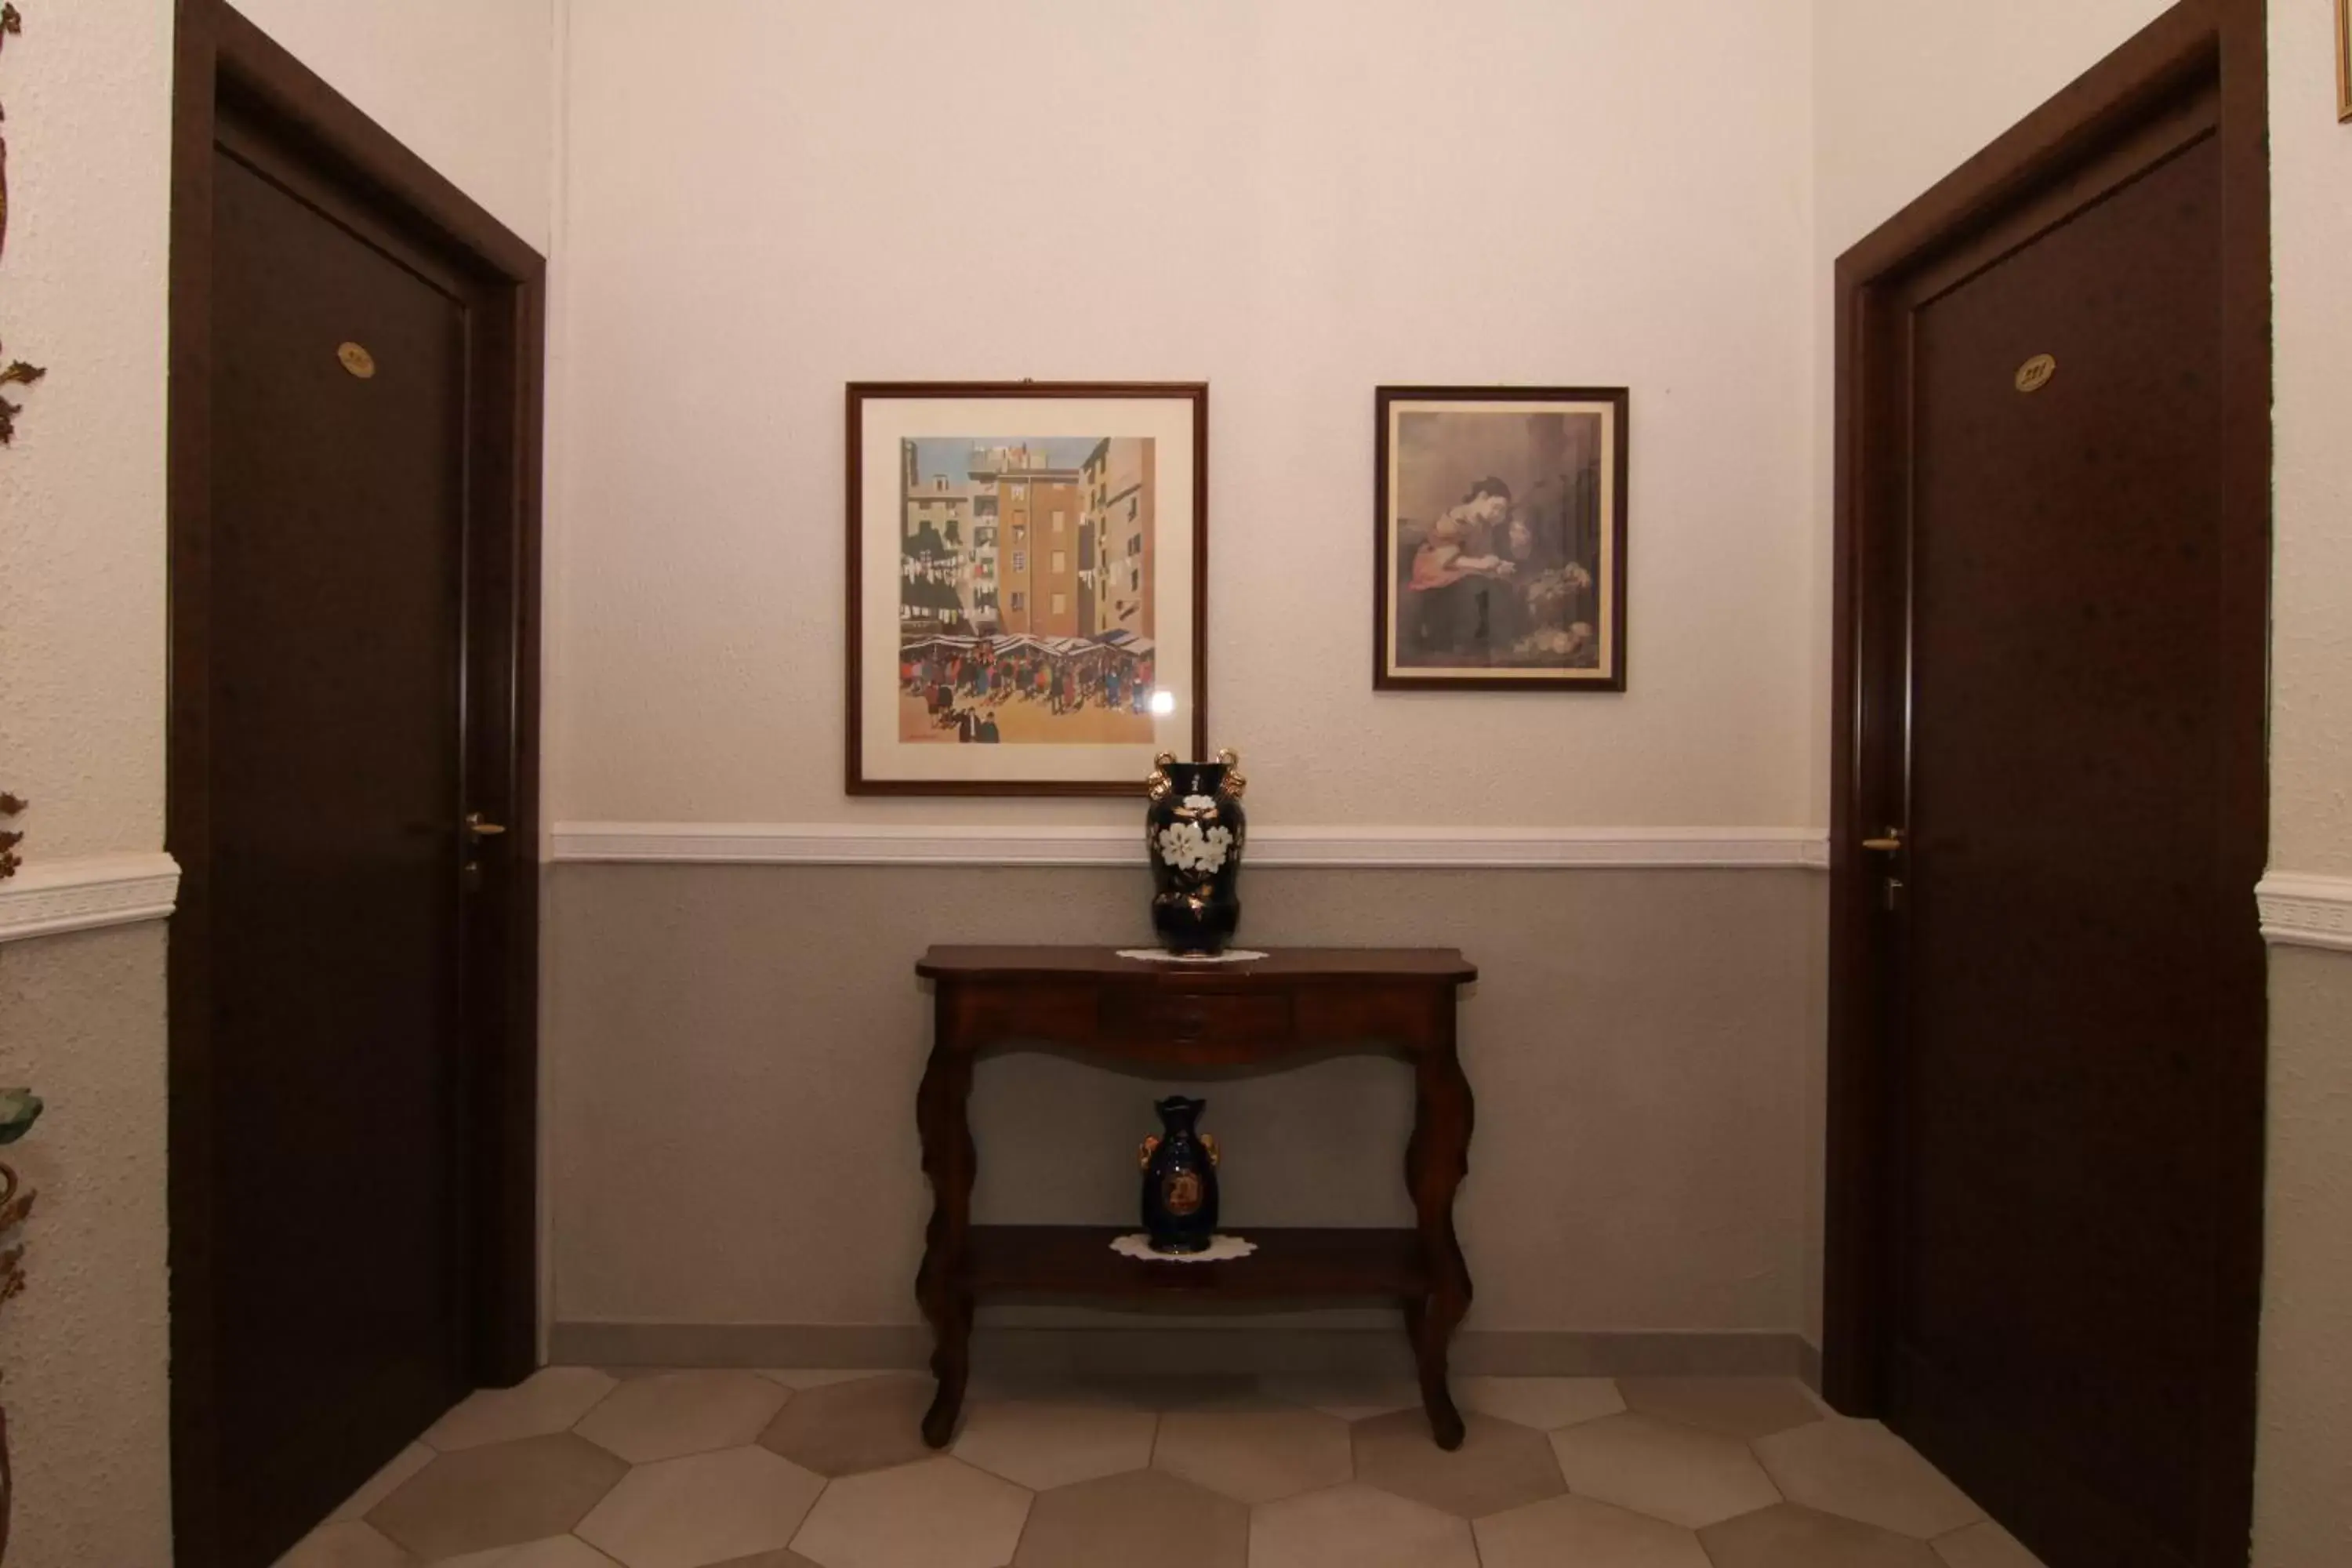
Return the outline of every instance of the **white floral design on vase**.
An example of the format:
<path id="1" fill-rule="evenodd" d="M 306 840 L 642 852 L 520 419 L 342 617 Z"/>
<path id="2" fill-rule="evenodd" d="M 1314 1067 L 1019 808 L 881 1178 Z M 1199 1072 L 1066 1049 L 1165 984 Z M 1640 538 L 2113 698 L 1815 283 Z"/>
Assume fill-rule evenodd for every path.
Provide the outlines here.
<path id="1" fill-rule="evenodd" d="M 1213 875 L 1224 864 L 1234 837 L 1230 829 L 1219 826 L 1204 829 L 1196 822 L 1178 822 L 1160 830 L 1156 840 L 1162 858 L 1171 868 L 1201 875 Z"/>

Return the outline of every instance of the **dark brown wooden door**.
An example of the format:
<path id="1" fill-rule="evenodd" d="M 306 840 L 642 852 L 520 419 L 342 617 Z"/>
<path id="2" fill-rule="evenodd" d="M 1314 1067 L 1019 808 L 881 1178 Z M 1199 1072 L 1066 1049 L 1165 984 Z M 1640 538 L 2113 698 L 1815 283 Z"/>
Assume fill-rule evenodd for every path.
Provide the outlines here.
<path id="1" fill-rule="evenodd" d="M 220 1132 L 213 1152 L 215 1425 L 229 1562 L 266 1563 L 469 1388 L 464 1223 L 469 1196 L 460 1113 L 464 1051 L 459 983 L 464 866 L 461 671 L 465 505 L 466 312 L 462 300 L 225 150 L 215 163 L 210 739 L 213 1092 Z"/>
<path id="2" fill-rule="evenodd" d="M 1906 390 L 1906 506 L 1882 511 L 1883 548 L 1908 567 L 1882 578 L 1878 710 L 1908 712 L 1885 771 L 1901 788 L 1887 815 L 1906 847 L 1872 848 L 1883 911 L 1890 1165 L 1885 1383 L 1886 1419 L 2059 1568 L 2212 1563 L 2216 1458 L 2235 1449 L 2251 1377 L 2245 1303 L 2227 1286 L 2251 1224 L 2245 1173 L 2260 1138 L 2234 1111 L 2263 1050 L 2264 1019 L 2243 782 L 2263 766 L 2244 654 L 2263 637 L 2258 611 L 2225 592 L 2235 548 L 2216 448 L 2223 365 L 2223 161 L 2209 99 L 2121 151 L 2108 166 L 1909 283 L 1890 351 Z"/>
<path id="3" fill-rule="evenodd" d="M 174 1558 L 184 1568 L 265 1568 L 468 1389 L 514 1384 L 536 1364 L 537 489 L 544 259 L 220 0 L 181 0 L 174 37 L 170 418 L 171 653 L 167 845 L 183 868 L 170 961 L 170 1240 Z"/>

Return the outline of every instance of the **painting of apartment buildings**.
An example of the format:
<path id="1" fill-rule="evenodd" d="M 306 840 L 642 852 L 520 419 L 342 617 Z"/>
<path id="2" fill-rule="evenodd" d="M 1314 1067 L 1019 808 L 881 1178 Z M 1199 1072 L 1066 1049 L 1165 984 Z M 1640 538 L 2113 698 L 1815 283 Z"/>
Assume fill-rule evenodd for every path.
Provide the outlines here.
<path id="1" fill-rule="evenodd" d="M 1141 743 L 1151 740 L 1155 710 L 1155 442 L 1151 437 L 917 437 L 900 441 L 900 741 L 1054 744 Z"/>

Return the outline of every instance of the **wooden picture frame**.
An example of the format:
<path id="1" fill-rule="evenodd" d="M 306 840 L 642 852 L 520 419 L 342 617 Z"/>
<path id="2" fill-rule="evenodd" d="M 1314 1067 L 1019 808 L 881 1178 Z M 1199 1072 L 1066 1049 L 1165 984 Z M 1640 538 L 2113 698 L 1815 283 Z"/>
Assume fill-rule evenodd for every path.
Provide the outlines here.
<path id="1" fill-rule="evenodd" d="M 2335 0 L 2335 47 L 2338 97 L 2337 107 L 2339 122 L 2352 121 L 2352 0 Z"/>
<path id="2" fill-rule="evenodd" d="M 1374 686 L 1382 690 L 1623 691 L 1626 688 L 1626 588 L 1630 397 L 1625 387 L 1383 386 L 1376 388 Z"/>
<path id="3" fill-rule="evenodd" d="M 1158 752 L 1206 755 L 1207 392 L 1206 383 L 851 383 L 846 389 L 845 793 L 855 795 L 1070 795 L 1140 794 Z"/>

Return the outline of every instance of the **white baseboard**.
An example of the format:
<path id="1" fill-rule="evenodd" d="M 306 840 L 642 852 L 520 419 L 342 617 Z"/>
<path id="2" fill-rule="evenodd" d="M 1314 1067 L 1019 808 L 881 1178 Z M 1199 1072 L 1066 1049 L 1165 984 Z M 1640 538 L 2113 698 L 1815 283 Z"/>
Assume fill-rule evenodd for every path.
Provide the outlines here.
<path id="1" fill-rule="evenodd" d="M 877 826 L 841 824 L 572 823 L 559 823 L 552 831 L 552 858 L 559 861 L 868 866 L 1140 866 L 1144 861 L 1140 827 Z M 1826 868 L 1826 835 L 1810 828 L 1654 828 L 1465 829 L 1407 827 L 1253 829 L 1248 842 L 1249 865 L 1262 868 Z"/>
<path id="2" fill-rule="evenodd" d="M 119 854 L 27 862 L 13 877 L 0 882 L 0 942 L 168 918 L 174 909 L 180 868 L 169 855 L 157 852 Z"/>
<path id="3" fill-rule="evenodd" d="M 2273 873 L 2263 879 L 2256 890 L 2263 937 L 2272 943 L 2352 952 L 2352 878 Z"/>

